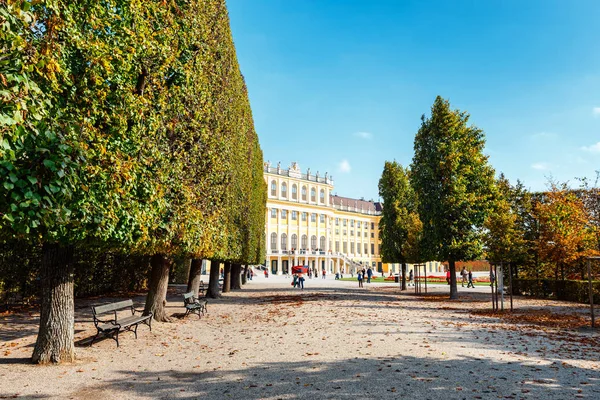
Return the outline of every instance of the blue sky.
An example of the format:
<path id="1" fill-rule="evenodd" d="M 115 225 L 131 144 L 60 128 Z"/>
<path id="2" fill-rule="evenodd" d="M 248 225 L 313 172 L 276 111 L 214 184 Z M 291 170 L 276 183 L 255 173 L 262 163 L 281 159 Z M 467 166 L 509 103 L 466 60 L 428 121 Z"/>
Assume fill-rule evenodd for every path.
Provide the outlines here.
<path id="1" fill-rule="evenodd" d="M 247 83 L 257 131 L 266 160 L 286 166 L 296 160 L 302 169 L 333 174 L 337 195 L 378 199 L 377 185 L 385 160 L 396 160 L 405 166 L 411 163 L 413 152 L 413 141 L 423 113 L 428 114 L 436 95 L 449 99 L 453 107 L 468 111 L 472 122 L 485 131 L 487 140 L 486 151 L 493 167 L 514 182 L 519 179 L 532 190 L 543 190 L 549 177 L 577 185 L 576 177 L 593 177 L 600 166 L 600 0 L 491 1 L 311 0 L 227 0 L 240 67 Z"/>

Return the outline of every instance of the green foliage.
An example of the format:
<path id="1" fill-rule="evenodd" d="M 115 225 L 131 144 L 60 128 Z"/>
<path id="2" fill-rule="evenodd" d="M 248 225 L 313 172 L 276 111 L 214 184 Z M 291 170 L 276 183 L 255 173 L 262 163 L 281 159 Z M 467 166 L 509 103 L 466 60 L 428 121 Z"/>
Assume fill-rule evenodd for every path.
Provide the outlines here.
<path id="1" fill-rule="evenodd" d="M 451 110 L 449 102 L 438 96 L 433 104 L 430 118 L 422 117 L 422 124 L 415 138 L 415 152 L 412 165 L 411 181 L 419 198 L 419 213 L 423 226 L 423 237 L 429 258 L 444 260 L 473 260 L 482 254 L 482 239 L 481 228 L 492 204 L 494 180 L 494 170 L 488 165 L 487 158 L 483 153 L 485 141 L 483 131 L 476 127 L 467 125 L 469 116 L 465 113 L 457 110 Z"/>
<path id="2" fill-rule="evenodd" d="M 0 6 L 0 177 L 0 238 L 38 243 L 56 242 L 118 253 L 155 254 L 252 262 L 262 258 L 266 189 L 262 176 L 262 154 L 254 126 L 246 87 L 238 65 L 224 0 L 158 1 L 140 2 L 136 0 L 21 1 L 7 0 Z"/>
<path id="3" fill-rule="evenodd" d="M 486 257 L 491 263 L 508 262 L 515 262 L 523 259 L 526 252 L 525 230 L 519 229 L 518 221 L 517 204 L 518 198 L 515 188 L 511 187 L 509 182 L 502 173 L 496 183 L 495 195 L 492 209 L 484 222 L 485 232 L 484 239 L 485 243 Z"/>
<path id="4" fill-rule="evenodd" d="M 391 162 L 386 161 L 379 183 L 379 193 L 383 200 L 384 205 L 381 219 L 379 223 L 382 261 L 388 263 L 396 263 L 417 262 L 421 261 L 419 248 L 421 230 L 422 226 L 417 213 L 417 199 L 409 180 L 410 171 L 399 164 L 395 161 Z"/>

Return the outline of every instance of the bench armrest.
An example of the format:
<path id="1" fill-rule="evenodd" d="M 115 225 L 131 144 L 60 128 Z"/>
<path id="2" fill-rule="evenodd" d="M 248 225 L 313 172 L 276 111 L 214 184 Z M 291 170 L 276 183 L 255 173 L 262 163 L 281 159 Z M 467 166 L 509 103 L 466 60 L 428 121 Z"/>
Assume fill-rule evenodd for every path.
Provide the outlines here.
<path id="1" fill-rule="evenodd" d="M 144 310 L 142 309 L 138 309 L 132 308 L 134 315 L 135 313 L 139 313 L 143 314 Z M 150 315 L 152 314 L 151 312 Z"/>

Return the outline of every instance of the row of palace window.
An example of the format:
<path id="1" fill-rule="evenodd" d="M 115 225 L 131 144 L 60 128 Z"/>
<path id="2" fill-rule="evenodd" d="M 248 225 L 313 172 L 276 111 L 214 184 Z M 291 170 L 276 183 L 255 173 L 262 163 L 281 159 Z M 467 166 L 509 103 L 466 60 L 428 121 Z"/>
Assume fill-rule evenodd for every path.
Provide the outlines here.
<path id="1" fill-rule="evenodd" d="M 300 213 L 296 211 L 291 211 L 291 219 L 294 221 L 298 219 L 298 214 L 300 214 L 302 221 L 307 221 L 308 216 L 308 212 L 302 212 Z M 281 219 L 287 219 L 288 210 L 282 209 L 281 212 Z M 277 218 L 277 209 L 273 208 L 271 210 L 271 218 Z M 316 222 L 317 217 L 316 213 L 310 213 L 311 222 Z M 319 221 L 324 224 L 325 221 L 325 214 L 319 214 Z"/>
<path id="2" fill-rule="evenodd" d="M 317 235 L 311 235 L 310 248 L 308 246 L 308 235 L 302 235 L 301 237 L 300 250 L 309 250 L 307 249 L 315 250 L 319 249 L 324 252 L 326 241 L 325 236 L 321 236 L 319 240 L 319 246 L 317 247 Z M 360 250 L 364 250 L 364 254 L 368 255 L 369 245 L 368 243 L 363 243 L 361 247 L 361 243 L 347 242 L 342 242 L 342 253 L 348 253 L 348 243 L 350 246 L 350 253 L 354 254 L 356 249 L 356 254 L 363 254 Z M 280 239 L 281 251 L 288 251 L 288 235 L 282 232 Z M 271 250 L 277 250 L 278 241 L 277 240 L 277 233 L 273 232 L 270 237 Z M 297 250 L 298 246 L 298 236 L 292 233 L 291 238 L 290 249 Z M 340 241 L 335 241 L 335 251 L 340 253 Z M 371 242 L 370 246 L 371 254 L 375 255 L 375 244 Z"/>
<path id="3" fill-rule="evenodd" d="M 341 219 L 342 223 L 343 226 L 346 227 L 348 223 L 348 219 Z M 340 218 L 335 218 L 335 225 L 338 226 L 340 225 Z M 349 220 L 350 226 L 350 227 L 354 227 L 355 225 L 355 220 Z M 356 221 L 356 224 L 357 228 L 361 228 L 361 221 Z M 368 222 L 364 221 L 366 222 L 363 222 L 365 230 L 366 229 L 368 229 Z M 375 229 L 375 223 L 371 221 L 371 229 Z"/>
<path id="4" fill-rule="evenodd" d="M 336 228 L 335 231 L 335 235 L 339 235 L 340 230 Z M 343 229 L 345 230 L 342 231 L 344 236 L 348 235 L 347 234 L 347 230 Z M 350 230 L 350 236 L 354 236 L 354 230 Z M 364 237 L 366 237 L 368 236 L 368 232 L 366 231 L 364 231 Z M 359 237 L 360 237 L 360 232 L 358 231 L 356 231 L 356 236 Z M 374 238 L 374 232 L 371 232 L 371 238 Z"/>
<path id="5" fill-rule="evenodd" d="M 291 213 L 291 219 L 295 221 L 298 219 L 298 214 L 300 214 L 302 221 L 307 221 L 308 216 L 308 212 L 299 212 L 292 210 Z M 368 222 L 364 221 L 361 225 L 361 221 L 356 221 L 356 226 L 359 230 L 363 225 L 365 230 L 369 229 L 368 228 Z M 277 217 L 277 209 L 272 207 L 271 212 L 271 218 L 276 219 Z M 281 219 L 287 219 L 288 210 L 282 209 L 281 212 Z M 319 214 L 319 221 L 324 224 L 325 221 L 325 214 Z M 311 213 L 311 222 L 316 222 L 317 214 L 315 213 Z M 346 228 L 348 220 L 346 219 L 342 219 L 342 225 Z M 339 227 L 340 218 L 335 218 L 335 225 Z M 355 220 L 350 220 L 350 227 L 355 227 Z M 374 230 L 375 228 L 375 223 L 371 222 L 371 229 Z M 350 235 L 354 237 L 354 232 L 352 229 Z M 357 230 L 356 235 L 360 237 L 360 233 Z M 367 231 L 364 232 L 364 237 L 367 237 Z M 374 233 L 372 231 L 371 235 L 372 239 L 374 237 Z M 339 229 L 336 229 L 336 234 L 339 234 Z M 343 230 L 343 234 L 346 235 L 346 230 Z"/>
<path id="6" fill-rule="evenodd" d="M 291 200 L 298 200 L 298 188 L 296 184 L 291 185 Z M 277 197 L 277 183 L 274 179 L 271 183 L 271 196 Z M 287 198 L 287 183 L 283 182 L 280 189 L 282 199 L 283 198 Z M 307 187 L 302 185 L 301 192 L 301 201 L 307 201 Z M 310 189 L 310 201 L 316 203 L 316 190 L 314 187 Z M 321 189 L 319 193 L 319 201 L 321 204 L 325 204 L 325 190 Z"/>

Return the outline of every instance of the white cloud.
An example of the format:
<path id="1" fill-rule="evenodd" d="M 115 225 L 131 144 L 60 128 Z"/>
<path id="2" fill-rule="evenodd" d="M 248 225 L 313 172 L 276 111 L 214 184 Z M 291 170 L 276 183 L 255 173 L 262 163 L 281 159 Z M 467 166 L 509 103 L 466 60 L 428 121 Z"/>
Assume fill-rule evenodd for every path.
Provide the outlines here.
<path id="1" fill-rule="evenodd" d="M 349 162 L 348 161 L 344 159 L 338 165 L 338 171 L 342 173 L 348 173 L 351 171 L 351 167 Z"/>
<path id="2" fill-rule="evenodd" d="M 585 146 L 581 147 L 582 150 L 587 152 L 594 153 L 600 153 L 600 142 L 596 142 L 598 143 L 589 146 Z"/>
<path id="3" fill-rule="evenodd" d="M 550 169 L 550 165 L 547 163 L 543 162 L 539 162 L 531 165 L 531 168 L 542 171 L 548 170 Z"/>
<path id="4" fill-rule="evenodd" d="M 368 140 L 372 139 L 373 136 L 372 133 L 368 132 L 357 132 L 353 135 L 355 136 L 364 139 Z"/>
<path id="5" fill-rule="evenodd" d="M 592 111 L 594 116 L 600 116 L 600 107 L 594 107 Z"/>

